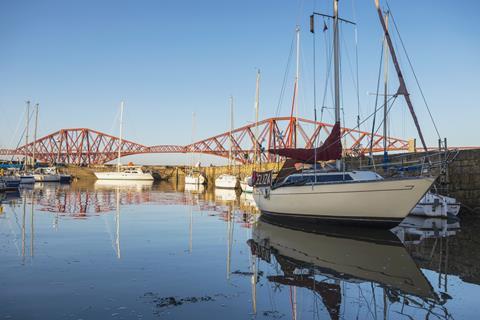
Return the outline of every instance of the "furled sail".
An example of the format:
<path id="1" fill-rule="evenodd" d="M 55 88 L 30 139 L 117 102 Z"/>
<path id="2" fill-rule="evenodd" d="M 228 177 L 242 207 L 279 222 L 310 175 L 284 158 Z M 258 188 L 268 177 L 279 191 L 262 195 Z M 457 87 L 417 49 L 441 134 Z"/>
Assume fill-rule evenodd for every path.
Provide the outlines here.
<path id="1" fill-rule="evenodd" d="M 340 126 L 340 122 L 336 122 L 330 134 L 321 146 L 314 148 L 309 149 L 303 148 L 292 148 L 274 149 L 270 149 L 269 152 L 275 154 L 299 161 L 307 163 L 314 163 L 316 159 L 316 161 L 324 161 L 335 160 L 340 159 L 342 155 L 341 132 Z"/>

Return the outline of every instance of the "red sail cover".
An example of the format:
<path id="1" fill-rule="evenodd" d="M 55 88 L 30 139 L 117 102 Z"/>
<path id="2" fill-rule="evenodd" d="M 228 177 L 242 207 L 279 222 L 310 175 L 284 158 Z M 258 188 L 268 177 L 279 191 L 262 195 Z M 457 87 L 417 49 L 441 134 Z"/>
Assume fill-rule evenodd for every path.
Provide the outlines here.
<path id="1" fill-rule="evenodd" d="M 324 161 L 335 160 L 340 159 L 342 155 L 341 132 L 340 127 L 340 123 L 336 122 L 330 134 L 321 146 L 313 149 L 297 148 L 269 149 L 269 152 L 275 154 L 307 163 L 314 163 L 316 158 L 316 161 Z"/>

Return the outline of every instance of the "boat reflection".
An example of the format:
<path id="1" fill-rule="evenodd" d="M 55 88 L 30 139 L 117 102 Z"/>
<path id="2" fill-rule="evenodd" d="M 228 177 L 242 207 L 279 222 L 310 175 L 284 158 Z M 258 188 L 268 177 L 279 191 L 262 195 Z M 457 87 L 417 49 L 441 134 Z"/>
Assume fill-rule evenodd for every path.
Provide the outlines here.
<path id="1" fill-rule="evenodd" d="M 405 305 L 411 305 L 429 312 L 436 307 L 441 307 L 441 297 L 433 289 L 431 285 L 408 252 L 402 242 L 390 231 L 346 228 L 318 228 L 314 230 L 300 226 L 296 230 L 272 224 L 262 217 L 253 228 L 252 237 L 248 242 L 253 255 L 273 265 L 277 273 L 266 277 L 270 282 L 290 288 L 292 314 L 294 319 L 297 310 L 296 295 L 296 288 L 305 288 L 312 291 L 322 300 L 331 319 L 349 318 L 345 294 L 357 290 L 361 292 L 365 286 L 372 290 L 371 296 L 383 295 L 384 299 L 383 312 L 389 312 L 393 304 L 403 304 L 402 312 L 409 314 Z M 370 311 L 372 318 L 377 318 L 377 310 Z M 348 284 L 357 288 L 349 288 Z M 449 314 L 444 310 L 443 314 Z"/>
<path id="2" fill-rule="evenodd" d="M 184 187 L 185 192 L 193 193 L 193 194 L 197 193 L 201 193 L 205 192 L 205 186 L 201 184 L 185 184 Z"/>
<path id="3" fill-rule="evenodd" d="M 100 180 L 96 180 L 94 184 L 96 190 L 117 188 L 122 189 L 130 189 L 140 191 L 147 190 L 151 190 L 153 184 L 153 180 Z"/>
<path id="4" fill-rule="evenodd" d="M 400 225 L 392 229 L 392 230 L 403 243 L 408 244 L 419 244 L 426 239 L 435 238 L 441 238 L 453 236 L 460 230 L 460 222 L 458 218 L 454 217 L 450 217 L 449 219 L 414 216 L 408 216 Z"/>
<path id="5" fill-rule="evenodd" d="M 19 190 L 14 190 L 16 191 L 12 191 L 4 192 L 0 193 L 0 204 L 10 204 L 10 205 L 14 204 L 19 200 L 21 196 Z"/>
<path id="6" fill-rule="evenodd" d="M 237 194 L 235 189 L 222 189 L 216 188 L 214 189 L 215 195 L 215 199 L 216 201 L 225 202 L 229 202 L 236 201 L 237 199 Z"/>

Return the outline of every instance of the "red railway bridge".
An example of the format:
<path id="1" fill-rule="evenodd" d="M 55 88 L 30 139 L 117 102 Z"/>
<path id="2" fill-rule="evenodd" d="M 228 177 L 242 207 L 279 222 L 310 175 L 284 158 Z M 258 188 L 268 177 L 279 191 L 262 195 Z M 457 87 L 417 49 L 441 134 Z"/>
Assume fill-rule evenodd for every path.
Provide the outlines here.
<path id="1" fill-rule="evenodd" d="M 16 149 L 0 149 L 0 156 L 33 156 L 35 151 L 35 158 L 44 162 L 83 165 L 91 165 L 104 164 L 117 158 L 119 147 L 121 157 L 138 154 L 159 153 L 199 153 L 213 155 L 228 158 L 231 145 L 233 159 L 241 163 L 248 163 L 253 161 L 255 153 L 264 161 L 273 161 L 276 156 L 260 150 L 294 147 L 312 148 L 315 142 L 322 142 L 329 134 L 333 125 L 300 118 L 282 117 L 276 117 L 250 124 L 185 146 L 177 145 L 165 145 L 147 146 L 124 139 L 121 140 L 117 137 L 91 129 L 81 128 L 62 129 Z M 373 152 L 383 151 L 384 136 L 354 129 L 342 128 L 342 142 L 345 153 L 351 155 L 359 155 L 369 152 L 371 143 Z M 389 151 L 405 151 L 409 149 L 409 141 L 402 139 L 387 137 L 387 147 Z"/>

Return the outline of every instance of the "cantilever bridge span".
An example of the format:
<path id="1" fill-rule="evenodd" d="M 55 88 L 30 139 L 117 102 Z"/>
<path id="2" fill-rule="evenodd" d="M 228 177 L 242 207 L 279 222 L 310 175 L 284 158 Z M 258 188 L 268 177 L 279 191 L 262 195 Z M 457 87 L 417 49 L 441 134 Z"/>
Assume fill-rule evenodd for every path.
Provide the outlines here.
<path id="1" fill-rule="evenodd" d="M 104 164 L 117 158 L 119 147 L 121 156 L 154 153 L 202 153 L 228 158 L 231 145 L 232 155 L 238 162 L 248 163 L 254 160 L 255 149 L 264 162 L 274 160 L 275 156 L 257 150 L 264 150 L 297 146 L 311 149 L 315 141 L 323 141 L 329 134 L 333 125 L 299 118 L 281 117 L 275 117 L 258 122 L 258 126 L 254 123 L 185 146 L 177 145 L 165 145 L 147 146 L 124 139 L 121 140 L 117 137 L 91 129 L 83 128 L 62 129 L 16 149 L 0 149 L 0 156 L 22 156 L 26 155 L 32 157 L 35 149 L 35 158 L 41 161 L 52 163 L 61 163 L 83 165 Z M 383 151 L 384 138 L 380 135 L 353 129 L 342 128 L 342 143 L 346 154 L 358 155 L 369 151 L 371 141 L 374 152 Z M 389 151 L 397 151 L 408 150 L 409 141 L 391 137 L 387 137 L 387 146 Z"/>

